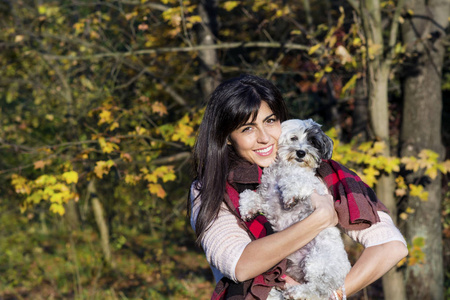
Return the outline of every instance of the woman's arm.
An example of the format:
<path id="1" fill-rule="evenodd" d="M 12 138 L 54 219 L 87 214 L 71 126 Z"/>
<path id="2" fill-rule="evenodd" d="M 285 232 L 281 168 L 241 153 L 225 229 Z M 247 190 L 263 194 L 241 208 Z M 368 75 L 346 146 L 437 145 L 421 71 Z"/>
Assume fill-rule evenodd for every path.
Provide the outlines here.
<path id="1" fill-rule="evenodd" d="M 265 272 L 288 256 L 304 246 L 319 234 L 324 228 L 335 226 L 338 221 L 331 195 L 322 196 L 317 194 L 313 194 L 311 199 L 316 210 L 310 216 L 284 230 L 262 238 L 253 241 L 246 246 L 236 265 L 235 271 L 235 275 L 238 281 L 244 281 L 255 277 Z"/>
<path id="2" fill-rule="evenodd" d="M 348 274 L 345 280 L 345 290 L 347 295 L 353 294 L 370 284 L 382 276 L 387 272 L 409 253 L 406 246 L 401 241 L 392 241 L 380 245 L 369 247 L 364 250 L 361 255 Z"/>
<path id="3" fill-rule="evenodd" d="M 366 229 L 360 230 L 346 231 L 347 234 L 354 240 L 363 245 L 365 249 L 347 276 L 345 282 L 345 286 L 347 294 L 353 294 L 368 285 L 382 276 L 387 272 L 408 254 L 406 243 L 402 235 L 393 222 L 391 218 L 387 213 L 379 211 L 378 213 L 380 221 Z"/>

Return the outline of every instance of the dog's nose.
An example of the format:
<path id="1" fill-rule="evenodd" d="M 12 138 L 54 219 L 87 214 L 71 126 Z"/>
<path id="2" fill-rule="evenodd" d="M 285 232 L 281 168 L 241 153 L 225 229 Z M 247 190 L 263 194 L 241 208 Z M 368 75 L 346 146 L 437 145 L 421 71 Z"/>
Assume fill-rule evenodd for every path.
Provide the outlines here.
<path id="1" fill-rule="evenodd" d="M 298 158 L 303 158 L 306 154 L 306 152 L 302 150 L 298 150 L 297 149 L 296 154 Z"/>

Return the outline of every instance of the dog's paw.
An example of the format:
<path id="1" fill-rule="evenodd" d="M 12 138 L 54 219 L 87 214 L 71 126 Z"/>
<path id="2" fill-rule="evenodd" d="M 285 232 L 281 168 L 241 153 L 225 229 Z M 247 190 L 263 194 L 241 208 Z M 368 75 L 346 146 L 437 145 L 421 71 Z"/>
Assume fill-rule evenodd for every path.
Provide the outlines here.
<path id="1" fill-rule="evenodd" d="M 260 200 L 259 195 L 255 192 L 250 190 L 246 190 L 240 194 L 239 207 L 239 212 L 243 220 L 248 221 L 252 220 L 258 213 L 260 209 Z"/>

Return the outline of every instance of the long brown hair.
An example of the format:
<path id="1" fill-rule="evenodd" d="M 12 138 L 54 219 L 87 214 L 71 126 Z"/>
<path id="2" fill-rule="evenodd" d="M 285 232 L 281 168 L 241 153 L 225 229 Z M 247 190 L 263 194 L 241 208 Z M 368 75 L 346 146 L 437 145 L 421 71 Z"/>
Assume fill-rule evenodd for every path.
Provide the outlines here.
<path id="1" fill-rule="evenodd" d="M 195 226 L 198 243 L 210 224 L 218 215 L 226 190 L 226 182 L 230 164 L 231 146 L 227 146 L 227 140 L 232 132 L 251 118 L 255 119 L 262 101 L 266 102 L 277 118 L 281 121 L 287 120 L 287 110 L 279 90 L 268 80 L 252 75 L 244 75 L 224 82 L 217 87 L 209 99 L 194 148 L 194 170 L 196 174 L 196 184 L 195 188 L 199 190 L 199 196 L 195 199 L 188 199 L 188 213 L 191 214 L 191 201 L 201 200 Z"/>

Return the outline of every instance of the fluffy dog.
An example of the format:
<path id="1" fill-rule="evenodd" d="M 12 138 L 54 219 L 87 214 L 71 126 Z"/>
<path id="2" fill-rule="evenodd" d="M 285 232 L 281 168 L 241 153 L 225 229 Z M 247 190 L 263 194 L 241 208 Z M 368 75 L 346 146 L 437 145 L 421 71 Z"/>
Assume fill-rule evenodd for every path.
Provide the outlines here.
<path id="1" fill-rule="evenodd" d="M 268 167 L 264 169 L 260 185 L 257 191 L 246 190 L 240 194 L 240 212 L 243 219 L 250 220 L 258 213 L 263 213 L 275 231 L 280 231 L 305 218 L 314 211 L 309 197 L 314 191 L 323 195 L 327 194 L 327 188 L 320 178 L 316 176 L 316 170 L 319 166 L 322 159 L 330 159 L 332 155 L 333 141 L 320 129 L 320 125 L 310 120 L 289 120 L 282 123 L 282 132 L 278 142 L 278 151 L 276 160 Z M 339 229 L 335 227 L 323 230 L 309 243 L 299 250 L 288 257 L 287 274 L 301 284 L 287 287 L 284 291 L 280 292 L 272 289 L 269 299 L 329 299 L 332 294 L 344 284 L 344 280 L 351 267 L 343 243 Z"/>

